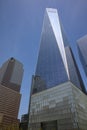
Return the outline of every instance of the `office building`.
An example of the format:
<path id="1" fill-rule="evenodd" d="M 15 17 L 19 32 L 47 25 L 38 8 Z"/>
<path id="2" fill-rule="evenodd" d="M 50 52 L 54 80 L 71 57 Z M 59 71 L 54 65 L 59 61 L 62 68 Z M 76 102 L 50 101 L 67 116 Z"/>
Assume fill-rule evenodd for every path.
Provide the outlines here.
<path id="1" fill-rule="evenodd" d="M 77 63 L 76 65 L 75 59 L 70 47 L 69 46 L 66 39 L 65 34 L 59 20 L 58 14 L 56 9 L 46 9 L 43 25 L 42 34 L 41 36 L 40 47 L 38 58 L 35 75 L 32 79 L 31 94 L 30 98 L 29 111 L 29 124 L 28 126 L 29 130 L 40 130 L 38 129 L 45 130 L 87 130 L 87 97 L 82 91 L 84 87 L 82 81 L 78 68 Z"/>
<path id="2" fill-rule="evenodd" d="M 0 69 L 0 84 L 2 84 L 4 86 L 14 90 L 18 92 L 20 91 L 21 84 L 23 75 L 23 65 L 17 60 L 12 57 L 13 58 L 11 58 L 3 64 L 1 68 Z"/>
<path id="3" fill-rule="evenodd" d="M 13 58 L 10 58 L 9 60 L 4 63 L 0 69 L 0 128 L 5 127 L 8 125 L 14 124 L 18 124 L 19 122 L 18 118 L 18 114 L 20 103 L 21 95 L 19 91 L 20 91 L 21 84 L 23 75 L 23 66 L 20 62 Z"/>
<path id="4" fill-rule="evenodd" d="M 3 126 L 4 127 L 8 125 L 14 124 L 18 124 L 19 123 L 18 116 L 19 108 L 20 104 L 21 94 L 11 89 L 0 84 L 0 128 Z"/>
<path id="5" fill-rule="evenodd" d="M 80 60 L 83 66 L 86 76 L 87 76 L 87 35 L 84 36 L 77 41 L 77 42 L 79 53 Z"/>
<path id="6" fill-rule="evenodd" d="M 68 44 L 65 35 L 65 33 L 63 33 L 63 30 L 59 20 L 58 14 L 56 9 L 46 9 L 43 25 L 41 37 L 39 53 L 38 58 L 35 75 L 34 79 L 33 92 L 33 93 L 37 93 L 38 92 L 55 86 L 65 82 L 68 81 L 69 81 L 73 82 L 76 86 L 80 88 L 80 85 L 78 77 L 78 73 L 76 71 L 76 67 L 73 61 L 72 55 L 70 49 L 68 49 Z M 70 62 L 73 62 L 69 64 L 68 65 L 67 61 L 69 59 L 70 59 Z M 72 56 L 69 58 L 69 53 Z M 66 46 L 67 47 L 66 52 L 65 50 Z M 73 73 L 74 70 L 75 73 Z M 42 88 L 41 86 L 42 83 Z M 67 56 L 66 54 L 67 52 Z M 72 68 L 72 71 L 71 70 Z"/>
<path id="7" fill-rule="evenodd" d="M 65 49 L 67 61 L 69 72 L 70 77 L 70 81 L 77 87 L 79 88 L 86 94 L 87 94 L 85 84 L 84 86 L 84 82 L 82 78 L 81 72 L 79 70 L 78 66 L 76 62 L 76 60 L 72 51 L 70 47 L 68 46 L 66 46 Z M 79 86 L 80 86 L 81 87 L 79 87 Z"/>

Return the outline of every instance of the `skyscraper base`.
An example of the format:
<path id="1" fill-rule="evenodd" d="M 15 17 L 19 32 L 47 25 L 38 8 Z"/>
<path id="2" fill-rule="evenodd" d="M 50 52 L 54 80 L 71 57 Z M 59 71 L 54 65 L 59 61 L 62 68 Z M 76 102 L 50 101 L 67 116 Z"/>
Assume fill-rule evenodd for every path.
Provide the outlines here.
<path id="1" fill-rule="evenodd" d="M 87 97 L 81 90 L 76 87 L 70 82 L 67 82 L 49 89 L 43 91 L 36 94 L 33 94 L 31 97 L 30 111 L 29 120 L 29 130 L 65 130 L 87 130 Z"/>

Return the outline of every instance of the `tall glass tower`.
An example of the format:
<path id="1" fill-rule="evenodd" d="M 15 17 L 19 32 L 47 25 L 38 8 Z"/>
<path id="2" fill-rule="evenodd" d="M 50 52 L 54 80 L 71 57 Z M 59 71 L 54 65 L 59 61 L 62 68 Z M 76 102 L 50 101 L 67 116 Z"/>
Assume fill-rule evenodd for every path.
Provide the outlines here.
<path id="1" fill-rule="evenodd" d="M 75 65 L 73 61 L 72 54 L 70 58 L 69 56 L 71 51 L 70 52 L 67 48 L 65 52 L 65 46 L 69 43 L 66 43 L 66 39 L 62 28 L 61 27 L 57 11 L 56 9 L 47 8 L 45 13 L 43 25 L 41 38 L 40 45 L 39 53 L 38 58 L 35 75 L 34 79 L 33 92 L 34 93 L 53 87 L 57 85 L 65 82 L 69 80 L 74 79 L 70 82 L 76 81 L 75 83 L 77 87 L 80 87 L 80 85 L 77 73 L 75 71 Z M 72 62 L 73 64 L 71 69 L 69 64 L 67 63 L 68 59 L 70 59 L 70 63 Z M 70 69 L 74 70 L 75 73 L 71 74 L 71 73 Z M 66 57 L 66 53 L 67 51 L 67 55 Z M 68 54 L 69 52 L 69 55 Z M 42 86 L 44 87 L 41 87 Z"/>
<path id="2" fill-rule="evenodd" d="M 47 130 L 65 130 L 74 129 L 72 130 L 81 129 L 86 130 L 87 128 L 87 106 L 86 101 L 87 103 L 87 97 L 84 93 L 80 91 L 81 88 L 83 92 L 83 84 L 79 69 L 78 68 L 75 58 L 71 49 L 68 43 L 64 33 L 63 28 L 60 24 L 59 18 L 56 9 L 46 9 L 43 25 L 42 33 L 38 58 L 35 76 L 33 76 L 31 93 L 30 97 L 29 108 L 29 123 L 28 128 L 31 130 L 40 130 L 38 129 Z"/>

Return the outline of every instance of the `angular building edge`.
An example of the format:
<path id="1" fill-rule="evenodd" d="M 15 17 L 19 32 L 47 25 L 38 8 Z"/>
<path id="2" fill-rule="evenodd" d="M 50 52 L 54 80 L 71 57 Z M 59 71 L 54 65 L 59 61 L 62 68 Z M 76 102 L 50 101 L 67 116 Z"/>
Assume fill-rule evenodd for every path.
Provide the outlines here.
<path id="1" fill-rule="evenodd" d="M 10 58 L 5 62 L 4 63 L 0 69 L 0 128 L 4 128 L 8 126 L 13 124 L 18 125 L 19 125 L 20 121 L 18 118 L 18 114 L 20 105 L 21 96 L 20 91 L 23 75 L 24 70 L 23 68 L 23 64 L 19 61 L 12 57 Z"/>
<path id="2" fill-rule="evenodd" d="M 31 103 L 29 117 L 29 130 L 37 130 L 41 129 L 43 130 L 48 124 L 49 128 L 50 129 L 55 128 L 55 130 L 61 129 L 62 130 L 69 129 L 78 130 L 76 129 L 83 130 L 87 130 L 87 97 L 83 92 L 70 82 L 69 81 L 67 82 L 49 89 L 43 91 L 35 94 L 31 96 Z"/>

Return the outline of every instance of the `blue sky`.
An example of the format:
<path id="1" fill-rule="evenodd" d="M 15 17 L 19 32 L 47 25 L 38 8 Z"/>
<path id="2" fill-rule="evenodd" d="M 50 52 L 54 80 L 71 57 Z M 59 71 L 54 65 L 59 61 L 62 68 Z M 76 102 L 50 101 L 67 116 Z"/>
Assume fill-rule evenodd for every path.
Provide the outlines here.
<path id="1" fill-rule="evenodd" d="M 43 20 L 45 9 L 50 7 L 53 8 L 57 8 L 58 10 L 59 16 L 61 20 L 65 30 L 67 36 L 72 46 L 72 48 L 75 48 L 76 42 L 79 38 L 87 34 L 87 0 L 0 0 L 0 67 L 8 58 L 13 57 L 22 62 L 24 66 L 24 75 L 22 84 L 21 89 L 22 96 L 19 114 L 19 119 L 22 114 L 27 113 L 29 101 L 29 97 L 31 82 L 31 78 L 34 73 L 38 54 L 41 33 Z M 76 53 L 75 50 L 74 53 Z"/>

